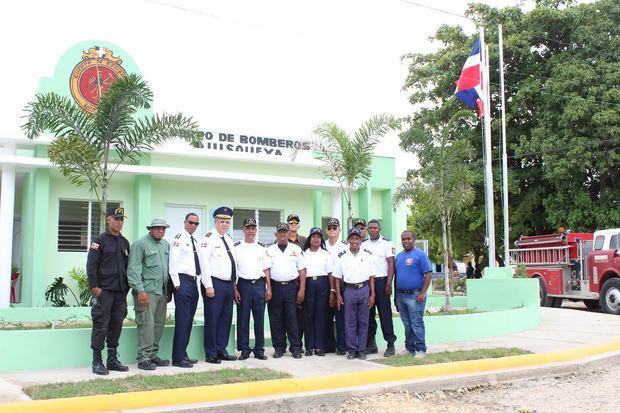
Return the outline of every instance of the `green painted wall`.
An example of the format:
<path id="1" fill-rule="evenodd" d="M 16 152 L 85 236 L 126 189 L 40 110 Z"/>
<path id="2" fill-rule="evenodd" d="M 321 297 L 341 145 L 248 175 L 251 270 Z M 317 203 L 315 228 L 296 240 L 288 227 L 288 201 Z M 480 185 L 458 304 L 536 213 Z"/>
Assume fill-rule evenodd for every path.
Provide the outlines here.
<path id="1" fill-rule="evenodd" d="M 393 189 L 395 185 L 395 158 L 375 156 L 372 163 L 372 175 L 369 184 L 370 187 L 378 189 Z"/>
<path id="2" fill-rule="evenodd" d="M 524 307 L 539 307 L 539 285 L 536 279 L 515 278 L 507 279 L 482 279 L 470 279 L 466 281 L 467 287 L 467 304 L 469 308 L 476 309 L 482 311 L 494 311 Z"/>

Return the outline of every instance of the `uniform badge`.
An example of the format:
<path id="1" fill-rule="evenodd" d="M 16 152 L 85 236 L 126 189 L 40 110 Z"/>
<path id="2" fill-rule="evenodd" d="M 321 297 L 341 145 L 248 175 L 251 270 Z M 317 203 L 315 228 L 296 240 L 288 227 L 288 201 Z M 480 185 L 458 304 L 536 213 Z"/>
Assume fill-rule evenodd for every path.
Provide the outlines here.
<path id="1" fill-rule="evenodd" d="M 99 248 L 99 244 L 98 244 L 94 242 L 92 244 L 91 242 L 90 249 L 97 251 Z"/>
<path id="2" fill-rule="evenodd" d="M 414 261 L 412 257 L 410 257 L 406 259 L 406 265 L 412 265 Z"/>
<path id="3" fill-rule="evenodd" d="M 291 256 L 297 256 L 297 252 L 296 251 L 292 251 L 291 254 Z"/>
<path id="4" fill-rule="evenodd" d="M 177 241 L 174 241 L 173 244 L 174 247 L 177 247 L 181 244 Z"/>
<path id="5" fill-rule="evenodd" d="M 202 242 L 200 245 L 201 247 L 206 248 L 208 244 L 207 242 Z"/>

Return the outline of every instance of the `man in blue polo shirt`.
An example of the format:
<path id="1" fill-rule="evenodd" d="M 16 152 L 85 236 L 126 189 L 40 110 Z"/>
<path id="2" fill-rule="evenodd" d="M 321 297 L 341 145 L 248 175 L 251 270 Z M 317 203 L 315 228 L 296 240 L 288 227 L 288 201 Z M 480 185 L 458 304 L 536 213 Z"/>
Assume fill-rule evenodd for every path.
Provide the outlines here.
<path id="1" fill-rule="evenodd" d="M 426 294 L 431 281 L 431 263 L 425 252 L 414 247 L 415 237 L 411 231 L 406 230 L 401 233 L 401 242 L 403 249 L 395 258 L 395 280 L 396 290 L 395 303 L 405 330 L 405 349 L 416 358 L 422 358 L 426 356 L 425 330 L 423 316 L 426 300 Z"/>

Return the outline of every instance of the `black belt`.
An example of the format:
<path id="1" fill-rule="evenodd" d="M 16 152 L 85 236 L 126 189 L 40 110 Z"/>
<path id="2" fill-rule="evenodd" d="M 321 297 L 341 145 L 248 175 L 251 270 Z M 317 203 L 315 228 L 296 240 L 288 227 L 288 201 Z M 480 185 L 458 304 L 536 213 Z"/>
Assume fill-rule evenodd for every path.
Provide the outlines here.
<path id="1" fill-rule="evenodd" d="M 326 278 L 326 276 L 310 276 L 308 277 L 307 275 L 306 280 L 310 280 L 315 281 Z"/>
<path id="2" fill-rule="evenodd" d="M 197 279 L 199 277 L 195 275 L 192 275 L 184 273 L 179 273 L 179 276 L 184 276 L 189 277 L 193 279 Z"/>
<path id="3" fill-rule="evenodd" d="M 421 292 L 421 289 L 414 289 L 412 290 L 397 290 L 398 293 L 407 294 L 415 294 Z"/>
<path id="4" fill-rule="evenodd" d="M 277 281 L 272 279 L 272 282 L 281 285 L 286 285 L 293 284 L 298 282 L 298 278 L 295 278 L 295 279 L 288 281 Z"/>
<path id="5" fill-rule="evenodd" d="M 346 288 L 353 288 L 358 289 L 362 288 L 368 284 L 368 281 L 363 281 L 365 282 L 357 283 L 350 283 L 344 282 L 345 289 Z"/>
<path id="6" fill-rule="evenodd" d="M 264 281 L 265 277 L 261 277 L 257 279 L 247 279 L 239 277 L 238 280 L 238 281 L 242 281 L 254 284 L 260 281 Z"/>
<path id="7" fill-rule="evenodd" d="M 388 277 L 386 276 L 376 277 L 376 276 L 372 278 L 377 279 L 383 279 Z"/>

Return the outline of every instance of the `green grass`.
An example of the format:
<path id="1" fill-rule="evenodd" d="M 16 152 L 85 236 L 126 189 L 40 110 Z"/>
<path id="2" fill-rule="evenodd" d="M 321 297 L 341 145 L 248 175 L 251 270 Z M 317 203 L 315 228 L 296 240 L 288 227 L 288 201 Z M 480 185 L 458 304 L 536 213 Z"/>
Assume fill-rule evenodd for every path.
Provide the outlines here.
<path id="1" fill-rule="evenodd" d="M 448 351 L 433 353 L 427 353 L 426 357 L 418 359 L 409 354 L 405 355 L 398 355 L 393 357 L 370 360 L 371 361 L 390 366 L 410 366 L 432 364 L 471 360 L 475 360 L 489 358 L 496 358 L 527 354 L 532 354 L 529 351 L 517 348 L 486 348 L 484 349 Z"/>
<path id="2" fill-rule="evenodd" d="M 125 378 L 110 380 L 98 379 L 73 383 L 63 383 L 40 385 L 25 388 L 24 392 L 34 400 L 64 398 L 90 395 L 119 393 L 200 386 L 231 383 L 249 382 L 292 377 L 286 373 L 278 372 L 263 368 L 247 368 L 235 369 L 227 368 L 225 369 L 195 373 L 186 373 L 174 375 L 166 375 L 152 376 L 138 375 Z"/>

